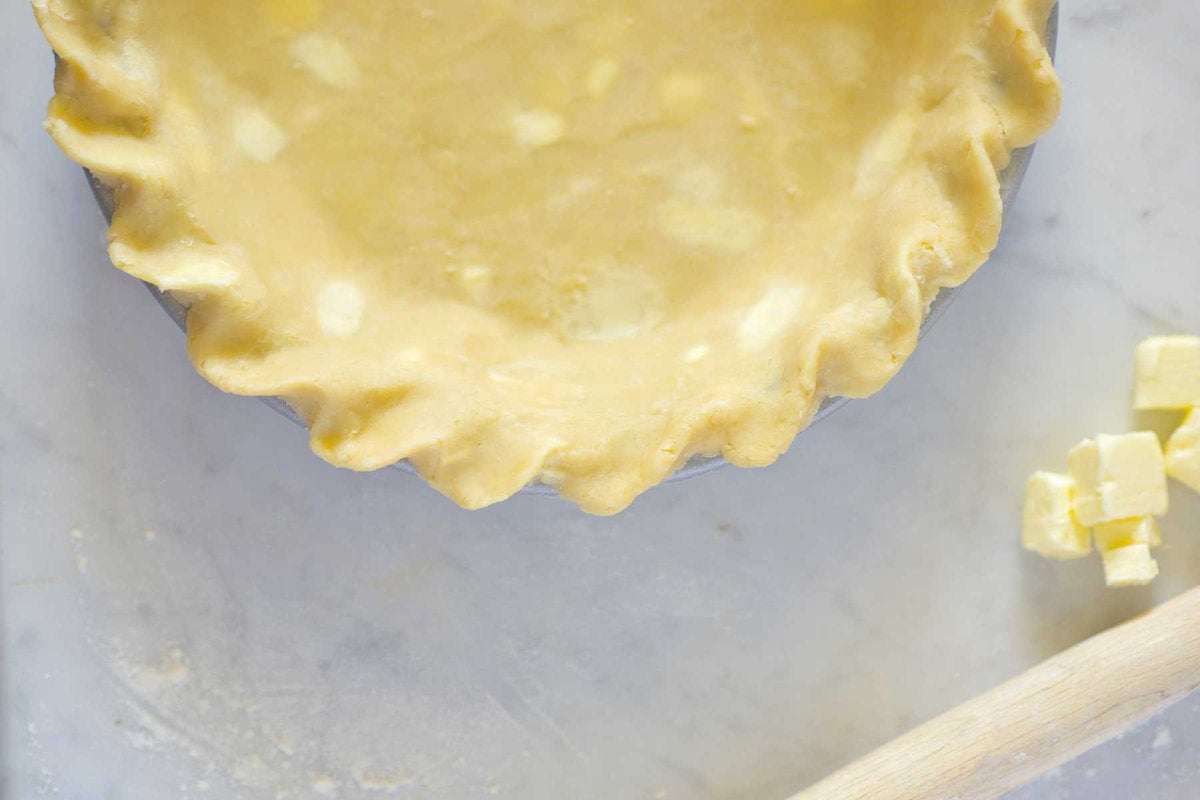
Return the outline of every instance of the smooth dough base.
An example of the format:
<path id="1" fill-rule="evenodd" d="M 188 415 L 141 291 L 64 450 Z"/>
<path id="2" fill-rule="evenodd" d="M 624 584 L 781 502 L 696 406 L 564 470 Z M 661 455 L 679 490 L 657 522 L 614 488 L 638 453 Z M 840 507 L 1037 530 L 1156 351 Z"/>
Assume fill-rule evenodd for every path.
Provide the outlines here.
<path id="1" fill-rule="evenodd" d="M 1042 40 L 1051 0 L 524 0 L 450 0 L 439 2 L 348 0 L 33 0 L 35 11 L 60 61 L 47 127 L 65 151 L 112 186 L 117 200 L 109 253 L 117 266 L 174 294 L 188 305 L 189 352 L 200 373 L 227 392 L 284 397 L 309 423 L 313 450 L 336 465 L 368 471 L 407 457 L 430 483 L 466 507 L 488 506 L 540 478 L 592 513 L 615 513 L 694 456 L 720 454 L 741 467 L 770 464 L 786 449 L 827 395 L 865 396 L 885 385 L 912 351 L 928 305 L 940 289 L 966 281 L 996 245 L 1001 216 L 998 176 L 1015 148 L 1029 145 L 1050 127 L 1059 109 L 1060 88 Z"/>

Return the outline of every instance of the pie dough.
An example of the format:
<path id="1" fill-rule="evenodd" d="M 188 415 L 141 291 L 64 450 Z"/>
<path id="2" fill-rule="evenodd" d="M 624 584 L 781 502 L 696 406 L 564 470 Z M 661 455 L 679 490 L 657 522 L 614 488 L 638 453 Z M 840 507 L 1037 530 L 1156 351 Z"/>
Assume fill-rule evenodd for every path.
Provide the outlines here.
<path id="1" fill-rule="evenodd" d="M 786 449 L 826 396 L 868 396 L 893 376 L 916 345 L 920 323 L 938 290 L 964 282 L 995 247 L 1002 217 L 998 177 L 1013 149 L 1031 144 L 1050 127 L 1059 109 L 1060 89 L 1042 39 L 1052 0 L 160 0 L 32 0 L 42 27 L 61 59 L 47 127 L 64 150 L 116 190 L 109 254 L 119 267 L 189 304 L 188 349 L 199 372 L 227 392 L 282 396 L 310 424 L 312 449 L 335 465 L 368 471 L 407 458 L 430 483 L 466 507 L 485 507 L 539 478 L 592 513 L 614 513 L 696 455 L 722 455 L 738 466 L 768 465 Z"/>

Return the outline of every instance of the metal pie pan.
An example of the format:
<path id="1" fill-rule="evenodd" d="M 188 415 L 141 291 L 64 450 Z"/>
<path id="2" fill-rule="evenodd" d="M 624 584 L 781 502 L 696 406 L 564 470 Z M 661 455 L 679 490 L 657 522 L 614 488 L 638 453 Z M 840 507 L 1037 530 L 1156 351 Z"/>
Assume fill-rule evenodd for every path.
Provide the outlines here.
<path id="1" fill-rule="evenodd" d="M 1014 202 L 1032 159 L 1034 146 L 1014 151 L 1010 164 L 1001 175 L 1001 194 L 1006 218 Z M 697 456 L 666 479 L 665 484 L 681 481 L 717 470 L 729 463 L 722 456 Z M 187 309 L 169 294 L 146 282 L 146 287 L 181 330 L 186 330 Z M 944 290 L 935 298 L 922 325 L 919 336 L 923 338 L 941 317 L 960 291 L 960 287 Z M 104 215 L 111 222 L 114 206 L 112 190 L 93 174 L 85 170 L 88 181 Z M 305 423 L 288 404 L 279 397 L 265 396 L 258 398 L 280 414 L 301 427 Z M 849 401 L 845 397 L 832 397 L 825 400 L 814 416 L 811 424 L 815 424 L 827 418 Z M 1056 5 L 1049 20 L 1046 41 L 1052 55 L 1054 55 L 1058 29 L 1058 9 Z M 554 495 L 557 491 L 551 486 L 534 481 L 521 490 L 522 494 Z M 417 470 L 406 460 L 401 460 L 392 465 L 396 469 L 415 475 Z"/>

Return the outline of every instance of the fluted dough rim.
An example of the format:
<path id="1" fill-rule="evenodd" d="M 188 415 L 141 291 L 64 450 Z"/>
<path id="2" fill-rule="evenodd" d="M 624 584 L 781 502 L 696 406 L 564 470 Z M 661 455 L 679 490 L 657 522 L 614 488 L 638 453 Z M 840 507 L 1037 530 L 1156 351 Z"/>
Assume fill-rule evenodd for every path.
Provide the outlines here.
<path id="1" fill-rule="evenodd" d="M 1051 127 L 1061 105 L 1060 89 L 1042 33 L 1055 4 L 1049 0 L 997 0 L 989 19 L 987 60 L 1003 79 L 969 88 L 978 93 L 978 107 L 991 110 L 964 122 L 964 137 L 930 144 L 942 148 L 937 161 L 988 213 L 962 222 L 961 245 L 950 253 L 914 250 L 899 254 L 883 291 L 891 301 L 895 327 L 903 329 L 884 358 L 860 359 L 852 340 L 865 332 L 852 326 L 813 343 L 802 364 L 769 405 L 735 394 L 673 411 L 660 440 L 643 442 L 639 457 L 608 465 L 593 455 L 560 457 L 573 443 L 546 438 L 534 442 L 494 421 L 465 430 L 428 427 L 368 453 L 356 446 L 357 435 L 373 420 L 345 417 L 346 398 L 332 396 L 314 371 L 299 368 L 287 380 L 262 380 L 236 367 L 245 354 L 232 353 L 221 359 L 199 358 L 197 345 L 254 304 L 233 290 L 241 254 L 227 243 L 213 242 L 189 220 L 183 177 L 167 153 L 157 151 L 145 131 L 186 110 L 161 108 L 153 76 L 124 73 L 90 45 L 78 26 L 87 25 L 78 0 L 33 0 L 34 11 L 57 56 L 56 91 L 45 126 L 63 150 L 113 188 L 115 209 L 109 251 L 116 266 L 193 306 L 188 325 L 189 347 L 198 370 L 220 388 L 238 394 L 282 397 L 308 422 L 313 450 L 333 464 L 360 470 L 375 469 L 407 458 L 428 482 L 466 508 L 479 508 L 503 499 L 538 478 L 591 513 L 615 513 L 698 454 L 721 455 L 738 466 L 763 466 L 776 460 L 828 395 L 864 396 L 886 384 L 913 351 L 922 319 L 939 290 L 961 284 L 984 262 L 997 241 L 1002 210 L 999 195 L 1000 176 L 1015 149 L 1029 146 Z M 404 386 L 359 387 L 389 414 L 401 409 L 415 417 L 447 400 L 435 379 Z M 458 443 L 476 439 L 482 456 L 474 462 L 462 458 Z M 190 231 L 188 246 L 160 237 L 166 230 Z"/>

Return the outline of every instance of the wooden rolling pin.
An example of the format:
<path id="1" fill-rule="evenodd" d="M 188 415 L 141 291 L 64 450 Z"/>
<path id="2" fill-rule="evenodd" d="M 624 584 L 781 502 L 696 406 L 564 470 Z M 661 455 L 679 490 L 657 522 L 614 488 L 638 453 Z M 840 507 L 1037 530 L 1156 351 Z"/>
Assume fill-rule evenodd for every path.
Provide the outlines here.
<path id="1" fill-rule="evenodd" d="M 1128 729 L 1200 687 L 1200 588 L 1193 589 L 1145 615 L 1098 635 L 1050 659 L 1009 682 L 971 700 L 886 745 L 792 798 L 796 800 L 991 800 L 1034 779 Z"/>

